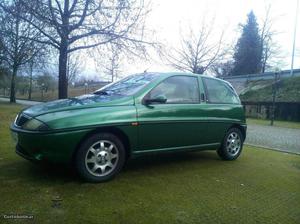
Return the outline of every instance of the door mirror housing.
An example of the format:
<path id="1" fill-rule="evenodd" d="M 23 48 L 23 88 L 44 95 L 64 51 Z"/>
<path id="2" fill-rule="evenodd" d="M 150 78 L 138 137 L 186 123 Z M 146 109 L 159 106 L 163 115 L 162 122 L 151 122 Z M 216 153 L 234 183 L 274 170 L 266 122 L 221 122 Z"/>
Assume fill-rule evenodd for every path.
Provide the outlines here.
<path id="1" fill-rule="evenodd" d="M 167 100 L 166 96 L 162 94 L 163 95 L 159 95 L 152 98 L 145 98 L 144 100 L 144 104 L 148 105 L 154 103 L 166 103 L 167 101 Z"/>

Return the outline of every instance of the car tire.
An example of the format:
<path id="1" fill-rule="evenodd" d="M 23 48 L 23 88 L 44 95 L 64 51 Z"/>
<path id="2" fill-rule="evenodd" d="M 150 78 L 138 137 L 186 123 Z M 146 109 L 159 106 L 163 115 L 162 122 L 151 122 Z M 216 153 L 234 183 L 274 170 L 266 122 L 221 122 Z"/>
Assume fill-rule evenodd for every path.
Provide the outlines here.
<path id="1" fill-rule="evenodd" d="M 75 157 L 75 165 L 78 173 L 85 181 L 92 182 L 103 182 L 111 179 L 120 172 L 125 162 L 126 155 L 124 146 L 120 139 L 116 136 L 110 133 L 99 133 L 91 136 L 85 140 L 78 150 Z"/>
<path id="2" fill-rule="evenodd" d="M 221 147 L 217 150 L 218 155 L 224 160 L 234 160 L 238 158 L 242 151 L 244 138 L 239 128 L 230 128 L 227 132 L 222 142 L 222 143 Z"/>

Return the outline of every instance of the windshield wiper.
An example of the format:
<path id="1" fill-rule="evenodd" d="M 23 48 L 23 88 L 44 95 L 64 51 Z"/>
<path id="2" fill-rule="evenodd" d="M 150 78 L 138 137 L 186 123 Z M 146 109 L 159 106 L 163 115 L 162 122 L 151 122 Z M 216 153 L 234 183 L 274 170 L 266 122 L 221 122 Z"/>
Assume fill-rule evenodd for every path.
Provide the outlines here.
<path id="1" fill-rule="evenodd" d="M 108 95 L 109 93 L 107 91 L 103 90 L 98 90 L 100 91 L 96 91 L 92 94 L 101 95 Z"/>

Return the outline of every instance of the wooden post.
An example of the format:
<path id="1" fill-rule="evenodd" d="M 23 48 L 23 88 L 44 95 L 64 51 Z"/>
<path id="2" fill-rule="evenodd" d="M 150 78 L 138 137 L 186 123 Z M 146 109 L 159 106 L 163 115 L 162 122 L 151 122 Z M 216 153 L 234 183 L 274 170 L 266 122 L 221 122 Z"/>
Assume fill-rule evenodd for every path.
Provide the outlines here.
<path id="1" fill-rule="evenodd" d="M 274 74 L 274 79 L 272 87 L 272 103 L 271 120 L 270 125 L 273 126 L 275 118 L 275 112 L 276 96 L 278 86 L 278 82 L 280 81 L 279 77 L 279 73 L 277 70 Z"/>

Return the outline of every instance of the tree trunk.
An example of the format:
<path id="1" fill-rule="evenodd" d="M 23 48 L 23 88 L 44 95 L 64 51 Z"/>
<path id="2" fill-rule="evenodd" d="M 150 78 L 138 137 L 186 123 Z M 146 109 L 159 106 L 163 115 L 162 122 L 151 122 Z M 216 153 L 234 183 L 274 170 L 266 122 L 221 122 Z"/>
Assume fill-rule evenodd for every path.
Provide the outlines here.
<path id="1" fill-rule="evenodd" d="M 268 59 L 267 56 L 264 56 L 262 64 L 262 73 L 265 73 L 266 64 Z"/>
<path id="2" fill-rule="evenodd" d="M 28 100 L 31 100 L 32 96 L 31 97 L 32 91 L 32 83 L 33 79 L 32 74 L 33 76 L 32 72 L 33 74 L 33 64 L 31 61 L 30 66 L 30 76 L 29 89 L 28 96 Z"/>
<path id="3" fill-rule="evenodd" d="M 18 67 L 15 65 L 13 65 L 13 71 L 11 81 L 10 97 L 10 103 L 14 103 L 16 102 L 15 91 L 15 82 L 17 74 Z"/>
<path id="4" fill-rule="evenodd" d="M 67 72 L 67 61 L 68 51 L 67 53 L 68 47 L 67 42 L 62 40 L 59 52 L 59 76 L 58 91 L 58 95 L 59 99 L 63 99 L 68 97 L 68 91 Z"/>

